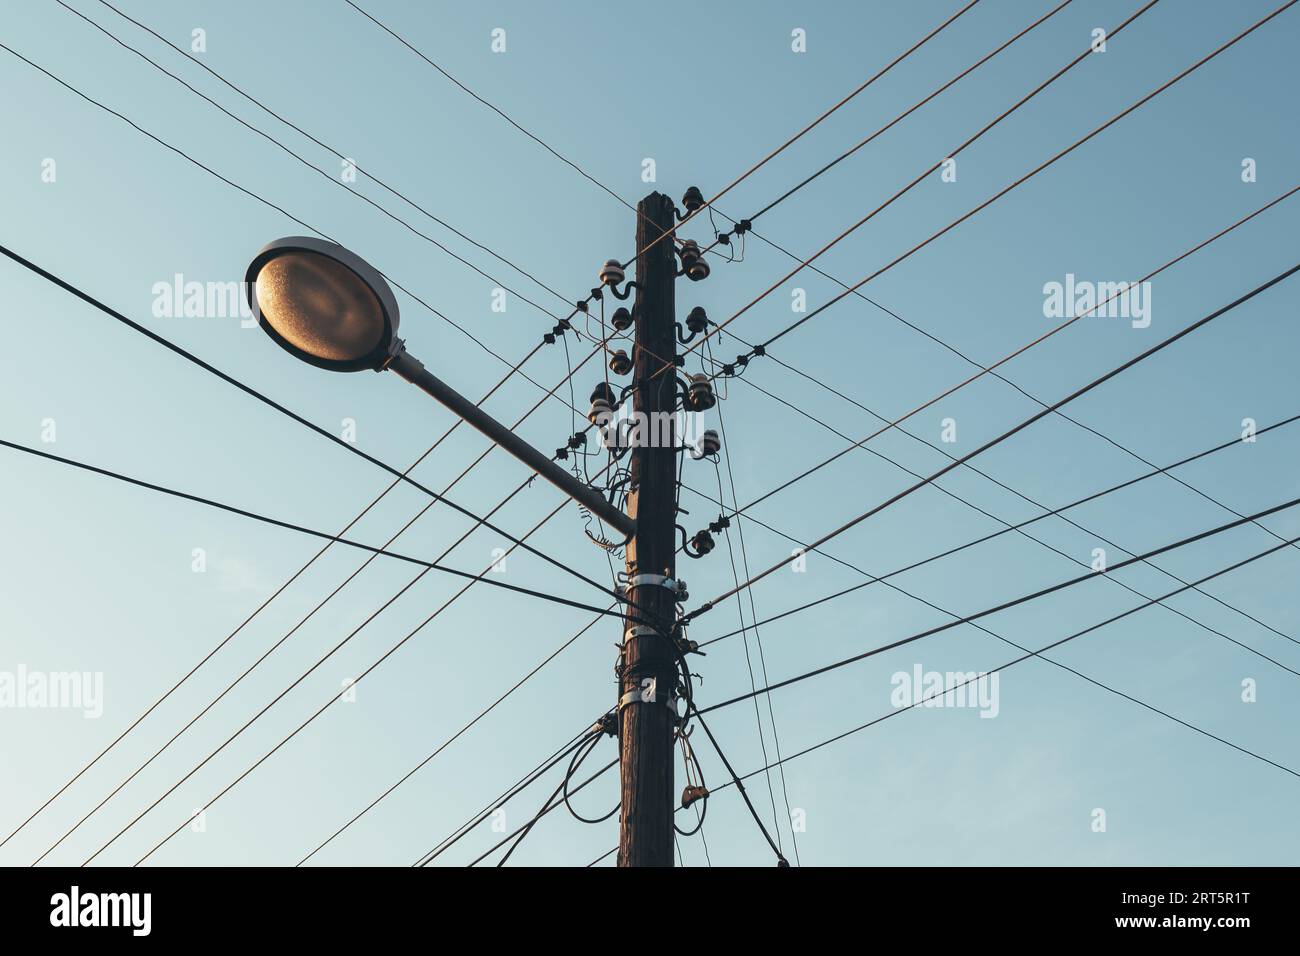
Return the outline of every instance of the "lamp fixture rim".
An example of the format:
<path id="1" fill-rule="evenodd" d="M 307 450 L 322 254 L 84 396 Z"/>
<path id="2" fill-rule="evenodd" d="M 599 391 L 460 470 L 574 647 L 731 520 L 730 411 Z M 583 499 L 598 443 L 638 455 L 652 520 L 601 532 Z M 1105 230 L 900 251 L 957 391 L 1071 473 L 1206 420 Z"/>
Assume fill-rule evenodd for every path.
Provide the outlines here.
<path id="1" fill-rule="evenodd" d="M 397 300 L 385 277 L 368 262 L 342 245 L 315 237 L 289 236 L 274 240 L 263 246 L 249 264 L 245 278 L 245 293 L 254 316 L 265 333 L 283 349 L 308 364 L 331 371 L 350 372 L 368 370 L 383 371 L 401 349 L 402 342 L 397 335 L 400 317 Z M 256 280 L 262 269 L 272 260 L 282 255 L 296 252 L 309 252 L 330 259 L 353 273 L 376 296 L 385 326 L 376 347 L 364 356 L 347 360 L 329 360 L 310 354 L 290 342 L 280 334 L 262 313 L 256 294 Z"/>

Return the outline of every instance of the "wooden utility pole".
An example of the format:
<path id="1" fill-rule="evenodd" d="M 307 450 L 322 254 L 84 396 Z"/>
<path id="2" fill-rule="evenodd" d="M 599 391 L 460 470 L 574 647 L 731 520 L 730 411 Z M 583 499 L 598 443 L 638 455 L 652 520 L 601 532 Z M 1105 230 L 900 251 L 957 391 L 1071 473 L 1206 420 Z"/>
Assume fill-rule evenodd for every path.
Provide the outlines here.
<path id="1" fill-rule="evenodd" d="M 621 818 L 618 866 L 673 866 L 674 763 L 673 757 L 676 708 L 672 700 L 678 673 L 671 633 L 636 623 L 640 620 L 674 621 L 676 598 L 669 583 L 675 581 L 676 469 L 675 433 L 659 427 L 664 415 L 672 416 L 677 404 L 676 369 L 662 367 L 676 355 L 674 290 L 676 262 L 671 238 L 645 248 L 674 226 L 674 202 L 656 191 L 638 203 L 637 244 L 636 276 L 633 410 L 641 427 L 632 431 L 643 439 L 631 452 L 628 511 L 637 524 L 626 550 L 629 604 L 619 671 L 620 696 Z M 664 432 L 674 437 L 664 448 Z"/>

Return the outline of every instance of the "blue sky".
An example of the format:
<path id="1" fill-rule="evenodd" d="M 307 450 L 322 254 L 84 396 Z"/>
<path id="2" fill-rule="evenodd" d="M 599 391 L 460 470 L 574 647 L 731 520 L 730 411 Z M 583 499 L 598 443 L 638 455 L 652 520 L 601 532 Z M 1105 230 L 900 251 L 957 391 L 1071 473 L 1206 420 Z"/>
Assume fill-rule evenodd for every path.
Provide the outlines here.
<path id="1" fill-rule="evenodd" d="M 803 864 L 1263 864 L 1293 861 L 1300 839 L 1288 820 L 1300 781 L 1045 663 L 1030 660 L 1001 674 L 998 717 L 960 709 L 918 709 L 784 765 L 789 804 L 807 816 L 797 847 Z M 651 190 L 713 194 L 957 9 L 959 3 L 685 4 L 392 3 L 360 3 L 470 87 L 632 203 Z M 1291 103 L 1300 13 L 1290 10 L 1085 145 L 862 289 L 879 303 L 987 365 L 1043 333 L 1046 282 L 1135 280 L 1294 186 L 1300 149 Z M 4 709 L 0 827 L 7 834 L 316 552 L 317 541 L 5 450 L 1 472 L 0 670 L 102 672 L 103 716 L 58 709 Z M 155 317 L 153 286 L 178 274 L 203 283 L 236 280 L 262 243 L 303 229 L 0 50 L 7 147 L 0 152 L 0 242 L 335 433 L 351 418 L 362 450 L 405 469 L 453 419 L 393 376 L 329 374 L 293 361 L 237 319 Z M 130 2 L 123 9 L 182 47 L 205 30 L 204 63 L 458 228 L 575 300 L 588 291 L 603 260 L 632 254 L 634 218 L 627 209 L 453 85 L 342 1 L 238 3 Z M 387 476 L 6 260 L 0 268 L 8 303 L 0 437 L 324 530 L 337 531 L 389 483 Z M 150 860 L 194 865 L 293 864 L 583 626 L 591 615 L 482 586 L 471 590 L 207 812 L 205 832 L 182 831 Z M 342 185 L 339 162 L 94 0 L 67 2 L 326 171 L 316 175 L 53 2 L 11 13 L 3 43 L 229 178 L 343 242 L 513 363 L 554 323 L 517 297 L 494 313 L 494 285 L 345 191 L 361 191 L 551 311 L 562 303 L 360 177 Z M 828 274 L 855 283 L 1144 95 L 1278 5 L 1165 0 L 959 156 L 955 183 L 932 176 L 817 261 Z M 1300 412 L 1293 384 L 1300 288 L 1288 281 L 1073 403 L 1071 416 L 1160 465 Z M 613 703 L 616 624 L 601 622 L 325 850 L 316 862 L 408 865 Z M 806 257 L 940 158 L 1136 9 L 1137 2 L 1079 0 L 759 221 L 757 232 Z M 1296 675 L 1157 607 L 1060 648 L 1056 660 L 1281 764 L 1300 769 Z M 1027 530 L 1074 561 L 1013 533 L 899 577 L 899 586 L 947 610 L 966 614 L 1078 573 L 1103 538 L 1136 553 L 1229 521 L 1231 513 L 1161 476 L 1072 512 L 1088 533 L 1051 518 Z M 1008 364 L 1002 374 L 1050 402 L 1294 264 L 1295 197 L 1154 279 L 1150 328 L 1090 316 Z M 81 863 L 413 577 L 412 567 L 379 558 L 47 859 Z M 718 202 L 731 217 L 749 215 L 1047 11 L 1052 4 L 984 1 Z M 106 757 L 0 851 L 0 862 L 24 865 L 42 853 L 365 559 L 335 547 Z M 853 296 L 788 335 L 771 353 L 886 416 L 900 416 L 970 375 L 971 365 Z M 132 864 L 452 595 L 461 582 L 429 574 L 107 850 L 97 862 Z M 988 670 L 1018 655 L 986 633 L 965 626 L 772 695 L 782 753 L 792 753 L 887 712 L 895 672 Z M 933 608 L 877 585 L 760 629 L 768 679 L 775 681 L 948 620 Z M 1052 508 L 1148 470 L 1129 454 L 1065 421 L 1047 419 L 977 459 L 980 470 Z M 722 405 L 738 500 L 748 502 L 845 446 L 846 441 L 738 382 Z M 836 539 L 827 551 L 880 574 L 997 529 L 997 521 L 928 488 Z M 889 462 L 859 450 L 757 506 L 755 517 L 801 540 L 817 537 L 913 481 Z M 1246 514 L 1298 496 L 1296 425 L 1178 471 L 1205 495 Z M 1138 603 L 1132 592 L 1102 578 L 983 622 L 1002 637 L 1036 648 Z M 907 427 L 933 444 L 951 417 L 961 455 L 1039 408 L 988 376 L 916 416 Z M 499 360 L 400 292 L 406 341 L 437 374 L 477 398 L 505 372 Z M 1293 549 L 1212 582 L 1205 590 L 1295 639 L 1300 631 Z M 726 318 L 792 269 L 791 260 L 752 238 L 744 260 L 677 289 L 678 305 Z M 615 844 L 615 821 L 589 828 L 557 812 L 538 825 L 511 862 L 585 865 Z M 869 435 L 880 421 L 770 361 L 756 360 L 747 377 L 850 436 Z M 771 854 L 732 788 L 714 798 L 705 829 L 713 864 L 770 864 Z M 803 573 L 781 571 L 753 589 L 760 619 L 862 580 L 816 554 Z M 1290 668 L 1300 669 L 1300 647 L 1202 594 L 1182 594 L 1171 605 Z M 1248 526 L 1157 559 L 1171 573 L 1198 578 L 1277 543 Z M 733 331 L 753 342 L 789 325 L 794 288 L 815 308 L 839 288 L 806 270 L 736 320 Z M 529 541 L 602 581 L 609 569 L 569 505 Z M 750 689 L 744 642 L 732 637 L 698 661 L 701 706 Z M 497 451 L 449 495 L 478 514 L 491 509 L 527 475 Z M 978 475 L 958 469 L 938 485 L 1009 522 L 1042 510 Z M 738 771 L 763 766 L 756 712 L 744 704 L 709 719 Z M 597 591 L 518 552 L 507 559 L 506 581 L 600 603 Z M 356 526 L 353 537 L 381 544 L 428 500 L 401 486 Z M 435 505 L 393 547 L 433 558 L 469 525 Z M 414 472 L 441 490 L 486 444 L 462 429 Z M 725 541 L 708 559 L 681 565 L 696 604 L 734 583 Z M 539 481 L 493 518 L 520 535 L 562 499 Z M 573 429 L 569 409 L 550 401 L 518 430 L 542 449 L 556 448 Z M 923 475 L 948 459 L 896 431 L 869 446 Z M 757 806 L 794 856 L 779 775 L 749 782 Z M 743 532 L 752 571 L 790 554 L 790 543 L 749 522 Z M 513 422 L 541 393 L 517 376 L 485 406 Z M 446 561 L 481 571 L 504 540 L 479 530 Z M 701 642 L 739 625 L 734 599 L 701 618 L 691 635 Z M 1114 575 L 1150 596 L 1178 586 L 1158 570 L 1137 566 Z M 554 345 L 526 366 L 547 389 L 566 374 L 565 354 Z M 496 840 L 486 823 L 437 862 L 467 863 Z M 579 798 L 584 813 L 601 814 L 617 800 L 612 774 Z M 542 783 L 506 807 L 511 827 L 524 823 L 554 784 Z M 716 495 L 714 466 L 688 461 L 685 483 Z M 717 506 L 685 493 L 691 531 L 716 517 Z M 1263 522 L 1287 538 L 1300 533 L 1291 511 Z M 594 361 L 574 382 L 580 405 L 598 378 Z M 706 862 L 699 837 L 681 841 L 684 864 Z M 759 708 L 769 759 L 775 749 L 766 703 Z M 701 745 L 711 785 L 726 773 Z M 792 30 L 806 30 L 807 52 L 791 51 Z M 606 740 L 589 766 L 615 756 Z"/>

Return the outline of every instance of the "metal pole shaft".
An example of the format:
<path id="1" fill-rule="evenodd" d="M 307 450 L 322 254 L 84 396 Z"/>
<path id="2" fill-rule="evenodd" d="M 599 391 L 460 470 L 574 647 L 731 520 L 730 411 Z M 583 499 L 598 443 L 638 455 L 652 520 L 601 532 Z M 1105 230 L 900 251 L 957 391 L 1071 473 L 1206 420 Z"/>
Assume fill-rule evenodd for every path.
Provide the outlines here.
<path id="1" fill-rule="evenodd" d="M 580 481 L 469 400 L 428 371 L 420 361 L 403 350 L 387 367 L 424 391 L 520 461 L 624 535 L 630 535 L 636 527 L 633 519 L 609 502 L 600 491 Z"/>

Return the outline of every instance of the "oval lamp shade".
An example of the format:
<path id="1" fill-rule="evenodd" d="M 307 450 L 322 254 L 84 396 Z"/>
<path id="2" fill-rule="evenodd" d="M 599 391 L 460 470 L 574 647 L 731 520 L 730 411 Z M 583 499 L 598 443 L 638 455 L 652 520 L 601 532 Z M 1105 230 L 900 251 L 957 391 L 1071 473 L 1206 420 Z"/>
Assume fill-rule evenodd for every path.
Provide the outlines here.
<path id="1" fill-rule="evenodd" d="M 391 355 L 398 320 L 397 303 L 387 283 L 374 267 L 339 245 L 308 237 L 288 237 L 265 246 L 249 267 L 247 278 L 249 302 L 263 329 L 282 347 L 304 361 L 325 369 L 348 371 L 384 368 Z"/>

